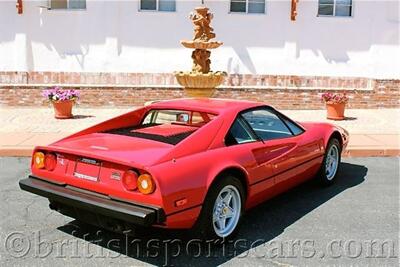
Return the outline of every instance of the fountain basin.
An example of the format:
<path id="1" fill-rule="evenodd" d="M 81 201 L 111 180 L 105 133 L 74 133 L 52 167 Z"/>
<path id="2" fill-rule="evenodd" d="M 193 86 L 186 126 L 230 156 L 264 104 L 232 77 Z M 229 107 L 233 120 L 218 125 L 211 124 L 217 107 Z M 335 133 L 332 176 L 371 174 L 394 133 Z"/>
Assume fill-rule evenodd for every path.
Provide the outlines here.
<path id="1" fill-rule="evenodd" d="M 222 84 L 224 80 L 227 75 L 225 72 L 211 72 L 203 74 L 204 73 L 190 72 L 175 72 L 175 76 L 179 84 L 183 86 L 185 91 L 188 96 L 195 97 L 211 97 L 214 93 L 216 87 Z"/>
<path id="2" fill-rule="evenodd" d="M 192 49 L 201 49 L 205 50 L 210 49 L 214 49 L 219 47 L 224 44 L 222 43 L 224 42 L 216 41 L 202 41 L 196 40 L 192 41 L 182 40 L 181 43 L 184 47 Z"/>

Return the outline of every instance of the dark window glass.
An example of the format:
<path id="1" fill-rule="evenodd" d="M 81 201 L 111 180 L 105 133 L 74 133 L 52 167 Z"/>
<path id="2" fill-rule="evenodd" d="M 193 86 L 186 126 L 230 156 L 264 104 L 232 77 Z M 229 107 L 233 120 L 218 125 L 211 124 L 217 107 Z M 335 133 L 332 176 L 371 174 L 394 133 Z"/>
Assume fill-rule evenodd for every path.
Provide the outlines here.
<path id="1" fill-rule="evenodd" d="M 248 6 L 248 13 L 265 13 L 265 1 L 263 0 L 247 0 L 249 1 Z"/>
<path id="2" fill-rule="evenodd" d="M 72 9 L 85 9 L 86 7 L 86 0 L 69 0 L 69 8 Z"/>
<path id="3" fill-rule="evenodd" d="M 175 0 L 159 0 L 159 11 L 167 11 L 172 12 L 176 10 L 176 7 Z"/>
<path id="4" fill-rule="evenodd" d="M 328 4 L 333 5 L 334 4 L 334 0 L 319 0 L 319 4 L 321 5 L 323 4 L 327 4 L 330 5 Z"/>
<path id="5" fill-rule="evenodd" d="M 321 15 L 328 16 L 332 16 L 333 14 L 333 7 L 335 6 L 331 5 L 319 5 L 318 14 Z"/>
<path id="6" fill-rule="evenodd" d="M 238 144 L 246 143 L 256 141 L 254 137 L 247 128 L 245 123 L 241 118 L 237 118 L 231 127 L 225 139 L 225 144 L 228 146 Z"/>
<path id="7" fill-rule="evenodd" d="M 265 0 L 231 0 L 230 3 L 230 10 L 231 12 L 254 13 L 265 13 Z"/>
<path id="8" fill-rule="evenodd" d="M 318 13 L 318 15 L 327 16 L 351 16 L 352 12 L 352 0 L 319 0 Z"/>
<path id="9" fill-rule="evenodd" d="M 232 0 L 230 6 L 230 11 L 233 12 L 246 12 L 246 0 Z"/>
<path id="10" fill-rule="evenodd" d="M 337 5 L 336 8 L 335 15 L 338 16 L 351 16 L 351 6 L 347 6 Z"/>
<path id="11" fill-rule="evenodd" d="M 262 3 L 258 3 L 250 4 L 249 2 L 248 13 L 265 13 L 265 5 Z"/>
<path id="12" fill-rule="evenodd" d="M 292 136 L 292 133 L 290 131 L 279 117 L 271 111 L 266 109 L 257 109 L 243 113 L 243 117 L 250 125 L 254 131 L 258 136 L 264 140 L 269 140 L 288 137 Z"/>
<path id="13" fill-rule="evenodd" d="M 304 130 L 291 121 L 286 119 L 284 119 L 284 120 L 286 124 L 290 129 L 292 131 L 294 135 L 298 135 L 304 132 Z"/>
<path id="14" fill-rule="evenodd" d="M 339 5 L 352 5 L 352 0 L 336 0 L 336 4 Z"/>
<path id="15" fill-rule="evenodd" d="M 157 9 L 157 5 L 156 0 L 141 0 L 140 5 L 141 10 L 155 10 Z"/>

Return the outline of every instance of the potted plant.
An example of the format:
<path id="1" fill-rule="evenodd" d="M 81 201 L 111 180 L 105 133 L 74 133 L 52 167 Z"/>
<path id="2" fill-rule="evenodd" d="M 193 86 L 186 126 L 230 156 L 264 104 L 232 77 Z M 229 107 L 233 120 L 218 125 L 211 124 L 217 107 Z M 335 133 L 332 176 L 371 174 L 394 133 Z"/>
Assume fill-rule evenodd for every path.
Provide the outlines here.
<path id="1" fill-rule="evenodd" d="M 79 91 L 72 89 L 63 89 L 57 86 L 46 90 L 43 90 L 42 94 L 46 99 L 52 103 L 54 108 L 55 114 L 55 118 L 60 119 L 67 119 L 73 117 L 72 112 L 72 108 L 75 102 L 79 97 Z"/>
<path id="2" fill-rule="evenodd" d="M 328 92 L 322 94 L 321 99 L 326 103 L 327 113 L 327 118 L 333 120 L 342 120 L 346 117 L 344 115 L 345 107 L 345 106 L 348 101 L 348 96 L 344 93 L 332 93 Z"/>

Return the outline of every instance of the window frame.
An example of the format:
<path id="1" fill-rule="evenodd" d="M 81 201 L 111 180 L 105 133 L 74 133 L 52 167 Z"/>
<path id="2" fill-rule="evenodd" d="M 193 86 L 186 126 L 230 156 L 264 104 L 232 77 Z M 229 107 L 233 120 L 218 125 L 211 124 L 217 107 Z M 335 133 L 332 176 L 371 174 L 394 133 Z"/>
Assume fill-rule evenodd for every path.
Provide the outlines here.
<path id="1" fill-rule="evenodd" d="M 337 18 L 352 18 L 354 13 L 354 2 L 355 1 L 351 0 L 351 5 L 340 5 L 343 6 L 347 6 L 351 7 L 351 11 L 349 16 L 337 16 L 336 13 L 336 5 L 337 0 L 333 0 L 333 11 L 332 15 L 327 15 L 319 14 L 320 0 L 318 0 L 317 5 L 317 17 L 330 18 L 332 17 Z M 322 6 L 330 6 L 330 4 L 322 4 Z"/>
<path id="2" fill-rule="evenodd" d="M 161 0 L 156 0 L 156 9 L 152 10 L 146 9 L 142 9 L 141 4 L 142 1 L 140 0 L 138 2 L 139 7 L 138 8 L 139 13 L 140 12 L 153 12 L 172 13 L 177 12 L 177 2 L 176 0 L 172 0 L 175 2 L 175 10 L 171 11 L 161 10 L 159 10 L 159 1 Z"/>
<path id="3" fill-rule="evenodd" d="M 237 14 L 248 15 L 246 14 L 255 15 L 266 15 L 267 11 L 267 0 L 263 0 L 264 2 L 264 11 L 261 13 L 248 12 L 249 8 L 249 0 L 245 0 L 246 4 L 246 10 L 245 12 L 231 11 L 231 6 L 232 0 L 231 0 L 229 2 L 228 10 L 228 14 Z M 236 0 L 233 0 L 234 1 Z"/>
<path id="4" fill-rule="evenodd" d="M 224 144 L 225 142 L 226 137 L 231 129 L 235 121 L 240 117 L 245 123 L 251 132 L 254 138 L 255 136 L 255 141 L 251 142 L 241 143 L 242 144 L 246 144 L 255 142 L 260 141 L 263 143 L 274 140 L 282 140 L 299 136 L 305 133 L 306 129 L 302 126 L 288 117 L 284 115 L 272 107 L 266 105 L 262 105 L 262 106 L 253 107 L 242 111 L 238 113 L 231 125 L 225 136 L 224 140 Z M 262 139 L 254 130 L 249 123 L 243 116 L 242 114 L 245 113 L 250 112 L 255 110 L 266 110 L 277 116 L 280 121 L 282 122 L 292 135 L 290 136 L 273 139 L 267 140 Z M 295 125 L 300 129 L 303 130 L 298 134 L 294 134 L 290 127 L 289 127 L 285 121 L 285 120 L 289 121 Z M 237 145 L 241 145 L 239 144 L 234 144 Z"/>
<path id="5" fill-rule="evenodd" d="M 49 10 L 56 11 L 58 10 L 63 11 L 69 10 L 67 11 L 86 11 L 87 9 L 87 0 L 84 0 L 85 4 L 85 8 L 69 8 L 70 0 L 66 0 L 67 4 L 67 7 L 65 8 L 53 8 L 52 5 L 52 0 L 47 0 L 47 7 L 45 7 Z"/>

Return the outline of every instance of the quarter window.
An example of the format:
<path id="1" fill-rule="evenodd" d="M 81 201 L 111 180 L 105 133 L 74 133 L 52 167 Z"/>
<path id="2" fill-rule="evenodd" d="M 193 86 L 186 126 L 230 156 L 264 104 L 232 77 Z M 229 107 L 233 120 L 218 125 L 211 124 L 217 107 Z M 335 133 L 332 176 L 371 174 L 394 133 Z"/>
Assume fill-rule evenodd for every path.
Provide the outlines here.
<path id="1" fill-rule="evenodd" d="M 86 9 L 86 0 L 49 0 L 49 5 L 50 9 Z"/>
<path id="2" fill-rule="evenodd" d="M 225 138 L 225 144 L 228 146 L 232 145 L 245 143 L 252 142 L 258 140 L 251 133 L 251 131 L 241 117 L 238 117 L 234 122 L 231 127 L 226 137 Z"/>
<path id="3" fill-rule="evenodd" d="M 318 11 L 318 15 L 321 16 L 351 16 L 352 14 L 352 0 L 319 0 Z"/>
<path id="4" fill-rule="evenodd" d="M 165 11 L 172 12 L 176 11 L 176 1 L 174 0 L 140 0 L 140 10 L 149 11 Z"/>
<path id="5" fill-rule="evenodd" d="M 265 13 L 265 0 L 231 0 L 230 3 L 230 10 L 231 12 L 244 13 Z"/>
<path id="6" fill-rule="evenodd" d="M 304 130 L 297 125 L 291 121 L 285 118 L 284 119 L 284 120 L 286 124 L 290 129 L 291 131 L 294 135 L 298 135 L 304 132 Z"/>
<path id="7" fill-rule="evenodd" d="M 243 117 L 248 123 L 257 135 L 259 137 L 264 140 L 269 140 L 289 137 L 293 136 L 292 132 L 289 129 L 281 119 L 274 113 L 270 110 L 266 109 L 257 109 L 246 112 L 242 114 Z"/>

